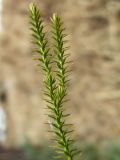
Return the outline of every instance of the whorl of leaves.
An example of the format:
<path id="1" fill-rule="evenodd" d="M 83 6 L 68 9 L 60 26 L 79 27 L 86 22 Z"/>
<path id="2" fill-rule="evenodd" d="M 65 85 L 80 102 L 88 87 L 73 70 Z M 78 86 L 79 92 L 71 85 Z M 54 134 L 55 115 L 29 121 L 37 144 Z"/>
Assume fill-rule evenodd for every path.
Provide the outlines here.
<path id="1" fill-rule="evenodd" d="M 55 147 L 58 154 L 59 154 L 57 158 L 64 158 L 67 160 L 74 160 L 75 154 L 76 156 L 79 152 L 74 146 L 74 142 L 70 137 L 70 133 L 73 131 L 69 129 L 71 124 L 67 124 L 65 118 L 69 116 L 69 114 L 65 114 L 63 106 L 67 92 L 67 82 L 68 84 L 67 75 L 68 72 L 67 67 L 67 55 L 65 52 L 67 48 L 63 45 L 65 44 L 64 37 L 66 36 L 64 33 L 65 29 L 62 22 L 60 17 L 54 13 L 52 19 L 51 17 L 52 30 L 53 48 L 55 57 L 55 61 L 52 60 L 49 53 L 49 49 L 47 45 L 47 40 L 45 36 L 44 27 L 42 19 L 39 11 L 35 5 L 34 4 L 30 4 L 29 8 L 30 24 L 30 28 L 32 32 L 33 42 L 34 43 L 36 48 L 36 52 L 39 54 L 39 58 L 36 59 L 40 62 L 40 65 L 42 68 L 44 75 L 44 82 L 46 87 L 45 94 L 47 98 L 46 99 L 47 104 L 48 102 L 47 109 L 48 107 L 50 113 L 48 115 L 51 120 L 52 120 L 51 125 L 51 131 L 49 132 L 53 132 L 55 137 L 55 142 L 57 142 Z M 53 62 L 56 64 L 55 73 L 57 74 L 53 74 L 54 70 L 53 72 L 51 65 L 51 62 Z"/>

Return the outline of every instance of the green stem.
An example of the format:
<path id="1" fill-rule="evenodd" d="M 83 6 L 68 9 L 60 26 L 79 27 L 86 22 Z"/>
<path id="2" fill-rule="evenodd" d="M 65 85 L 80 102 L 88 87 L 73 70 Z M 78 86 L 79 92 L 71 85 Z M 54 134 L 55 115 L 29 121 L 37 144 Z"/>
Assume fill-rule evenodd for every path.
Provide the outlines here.
<path id="1" fill-rule="evenodd" d="M 60 155 L 65 157 L 66 159 L 67 160 L 74 160 L 74 157 L 77 153 L 77 149 L 73 147 L 73 142 L 71 138 L 69 138 L 70 136 L 70 132 L 71 132 L 67 127 L 70 125 L 66 123 L 65 118 L 70 115 L 69 114 L 65 115 L 64 112 L 63 107 L 65 96 L 66 98 L 67 81 L 66 77 L 67 77 L 66 63 L 66 58 L 64 44 L 64 39 L 63 41 L 64 36 L 63 32 L 64 30 L 62 27 L 62 23 L 60 17 L 54 14 L 52 20 L 53 31 L 54 47 L 54 54 L 56 55 L 57 73 L 57 82 L 53 76 L 54 75 L 52 70 L 51 63 L 51 58 L 49 55 L 49 49 L 47 46 L 47 41 L 45 37 L 43 22 L 41 17 L 39 11 L 34 4 L 30 4 L 29 9 L 30 21 L 33 39 L 35 44 L 37 48 L 36 51 L 39 55 L 38 59 L 42 68 L 44 74 L 46 90 L 45 94 L 47 95 L 47 99 L 45 100 L 49 103 L 48 108 L 50 112 L 49 117 L 52 118 L 52 122 L 53 130 L 57 144 L 57 150 L 55 151 L 61 151 Z"/>

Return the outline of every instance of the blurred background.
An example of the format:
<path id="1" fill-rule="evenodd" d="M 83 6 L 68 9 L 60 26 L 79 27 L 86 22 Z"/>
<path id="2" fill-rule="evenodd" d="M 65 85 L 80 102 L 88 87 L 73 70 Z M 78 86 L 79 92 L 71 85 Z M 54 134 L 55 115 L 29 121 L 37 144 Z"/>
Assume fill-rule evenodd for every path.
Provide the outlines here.
<path id="1" fill-rule="evenodd" d="M 83 159 L 88 160 L 120 160 L 120 42 L 120 0 L 38 0 L 34 1 L 40 9 L 43 17 L 47 26 L 47 30 L 50 31 L 50 16 L 55 12 L 60 14 L 66 26 L 70 48 L 69 52 L 73 61 L 71 66 L 72 70 L 71 79 L 68 96 L 70 100 L 65 106 L 72 115 L 71 116 L 70 122 L 74 124 L 74 129 L 75 131 L 73 136 L 76 140 L 82 152 Z M 21 158 L 27 160 L 45 160 L 52 159 L 51 156 L 55 154 L 48 146 L 50 140 L 50 136 L 47 132 L 48 126 L 45 125 L 47 118 L 45 115 L 46 111 L 44 109 L 45 105 L 43 93 L 44 88 L 43 83 L 43 78 L 40 70 L 32 59 L 33 58 L 31 40 L 28 22 L 28 6 L 31 1 L 29 0 L 0 0 L 0 117 L 0 123 L 3 122 L 0 126 L 0 142 L 1 146 L 0 151 L 0 160 L 7 160 L 8 158 L 14 160 Z"/>

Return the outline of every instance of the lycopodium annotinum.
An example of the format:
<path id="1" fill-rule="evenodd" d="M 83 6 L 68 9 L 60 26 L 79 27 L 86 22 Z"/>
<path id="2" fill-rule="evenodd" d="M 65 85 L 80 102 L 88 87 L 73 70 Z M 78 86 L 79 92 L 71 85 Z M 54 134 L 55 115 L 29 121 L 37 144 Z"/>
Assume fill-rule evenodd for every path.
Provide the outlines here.
<path id="1" fill-rule="evenodd" d="M 49 111 L 48 115 L 51 120 L 51 127 L 52 125 L 51 133 L 52 131 L 54 135 L 55 145 L 55 149 L 58 154 L 59 155 L 55 158 L 61 158 L 67 160 L 75 160 L 76 154 L 77 156 L 79 152 L 78 149 L 74 146 L 74 142 L 71 137 L 71 132 L 73 132 L 73 130 L 69 129 L 71 124 L 68 124 L 66 118 L 71 114 L 65 114 L 64 109 L 64 105 L 67 93 L 68 75 L 69 69 L 67 65 L 68 63 L 68 54 L 66 54 L 67 47 L 65 47 L 66 43 L 65 40 L 66 34 L 64 33 L 65 29 L 62 21 L 59 15 L 55 14 L 54 13 L 51 19 L 51 27 L 52 25 L 51 31 L 53 43 L 52 49 L 54 56 L 51 56 L 50 51 L 51 48 L 48 47 L 48 41 L 46 37 L 46 34 L 44 30 L 44 26 L 42 18 L 39 9 L 32 2 L 29 6 L 30 27 L 33 39 L 33 43 L 34 43 L 36 49 L 35 50 L 38 55 L 37 61 L 38 59 L 39 63 L 39 64 L 42 69 L 44 76 L 45 91 L 44 92 L 46 97 L 47 107 Z M 54 69 L 52 68 L 55 67 Z"/>

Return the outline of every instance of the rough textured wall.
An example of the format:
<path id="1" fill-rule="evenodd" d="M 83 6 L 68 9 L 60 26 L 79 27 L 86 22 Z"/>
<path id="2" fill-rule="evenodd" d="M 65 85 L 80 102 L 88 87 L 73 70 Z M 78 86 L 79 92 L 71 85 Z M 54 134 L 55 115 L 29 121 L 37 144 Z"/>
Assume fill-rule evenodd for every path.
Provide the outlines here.
<path id="1" fill-rule="evenodd" d="M 120 132 L 120 76 L 120 54 L 119 56 L 120 48 L 120 0 L 57 0 L 42 0 L 38 2 L 41 12 L 45 19 L 47 24 L 49 24 L 49 16 L 54 12 L 59 12 L 62 16 L 68 29 L 71 49 L 70 50 L 71 56 L 74 62 L 72 66 L 73 71 L 71 77 L 71 83 L 69 87 L 69 93 L 70 101 L 66 107 L 69 107 L 72 114 L 71 120 L 75 125 L 75 134 L 79 139 L 100 142 L 103 140 L 109 140 L 119 138 Z M 43 108 L 44 104 L 42 92 L 43 89 L 41 73 L 32 60 L 30 40 L 30 36 L 29 36 L 27 11 L 28 1 L 21 0 L 15 1 L 16 0 L 10 1 L 4 0 L 4 11 L 3 15 L 4 31 L 1 40 L 1 49 L 0 53 L 2 61 L 0 69 L 0 79 L 1 85 L 5 85 L 8 98 L 6 106 L 9 115 L 8 126 L 8 137 L 9 143 L 22 143 L 26 137 L 37 143 L 42 137 L 46 137 L 43 123 L 46 119 Z"/>

